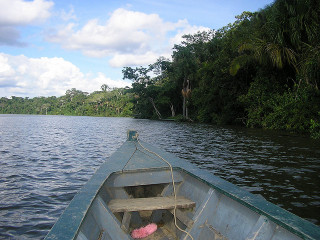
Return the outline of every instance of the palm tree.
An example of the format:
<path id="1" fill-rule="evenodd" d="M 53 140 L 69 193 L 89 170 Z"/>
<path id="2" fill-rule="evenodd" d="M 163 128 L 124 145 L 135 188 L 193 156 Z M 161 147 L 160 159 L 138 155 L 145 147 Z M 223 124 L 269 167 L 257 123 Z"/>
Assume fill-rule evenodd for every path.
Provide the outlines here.
<path id="1" fill-rule="evenodd" d="M 236 75 L 239 69 L 244 66 L 253 61 L 257 61 L 261 64 L 267 64 L 271 63 L 275 67 L 279 68 L 279 69 L 283 68 L 286 63 L 293 67 L 297 72 L 297 54 L 293 49 L 275 42 L 269 42 L 265 39 L 256 38 L 244 43 L 240 46 L 238 51 L 240 55 L 232 60 L 230 67 L 230 75 Z"/>
<path id="2" fill-rule="evenodd" d="M 300 76 L 307 84 L 311 84 L 318 89 L 317 78 L 313 75 L 319 75 L 318 71 L 320 64 L 320 49 L 319 45 L 320 31 L 319 23 L 320 21 L 320 1 L 316 0 L 276 0 L 273 5 L 269 6 L 257 13 L 251 20 L 255 26 L 255 31 L 244 40 L 238 44 L 238 48 L 239 56 L 233 59 L 230 66 L 230 75 L 236 75 L 239 69 L 246 65 L 250 62 L 257 61 L 261 64 L 271 64 L 275 67 L 280 69 L 287 65 L 293 68 L 298 76 Z M 314 80 L 309 80 L 312 75 Z"/>

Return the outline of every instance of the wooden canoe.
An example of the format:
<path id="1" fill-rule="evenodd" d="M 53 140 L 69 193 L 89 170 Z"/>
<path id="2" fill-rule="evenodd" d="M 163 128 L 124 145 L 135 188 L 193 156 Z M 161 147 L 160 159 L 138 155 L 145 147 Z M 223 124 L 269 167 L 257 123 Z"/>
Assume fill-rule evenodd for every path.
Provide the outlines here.
<path id="1" fill-rule="evenodd" d="M 208 239 L 261 240 L 277 240 L 320 239 L 320 228 L 313 224 L 285 210 L 214 175 L 172 155 L 137 139 L 136 131 L 128 131 L 128 139 L 97 171 L 73 199 L 48 234 L 45 239 L 56 239 L 97 240 L 106 239 L 119 240 L 132 239 L 130 234 L 133 229 L 138 228 L 152 222 L 157 224 L 157 231 L 144 239 L 195 239 L 204 240 Z M 172 171 L 167 163 L 163 159 L 171 163 Z M 174 193 L 172 175 L 174 180 L 175 194 Z M 183 230 L 178 230 L 176 225 Z"/>

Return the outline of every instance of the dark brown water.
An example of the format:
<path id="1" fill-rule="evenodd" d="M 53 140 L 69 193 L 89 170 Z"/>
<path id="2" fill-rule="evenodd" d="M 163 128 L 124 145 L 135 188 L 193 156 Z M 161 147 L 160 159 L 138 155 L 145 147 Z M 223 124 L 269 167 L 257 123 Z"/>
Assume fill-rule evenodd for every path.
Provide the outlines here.
<path id="1" fill-rule="evenodd" d="M 0 115 L 0 239 L 43 239 L 47 233 L 76 193 L 82 187 L 95 171 L 126 139 L 126 132 L 129 128 L 138 130 L 141 139 L 174 154 L 235 184 L 253 193 L 260 194 L 268 200 L 316 224 L 320 225 L 319 209 L 320 205 L 320 143 L 308 138 L 285 134 L 279 132 L 229 127 L 220 127 L 205 125 L 116 118 L 9 115 Z"/>

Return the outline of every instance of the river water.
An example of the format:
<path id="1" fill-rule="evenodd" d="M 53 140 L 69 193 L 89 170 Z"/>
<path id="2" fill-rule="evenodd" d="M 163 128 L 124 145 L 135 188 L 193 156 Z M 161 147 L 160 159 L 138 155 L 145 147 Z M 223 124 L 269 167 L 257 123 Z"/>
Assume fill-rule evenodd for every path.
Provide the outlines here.
<path id="1" fill-rule="evenodd" d="M 221 127 L 207 125 L 143 120 L 124 118 L 73 117 L 67 116 L 0 115 L 0 239 L 43 239 L 73 197 L 77 192 L 94 173 L 97 168 L 126 140 L 126 130 L 135 128 L 139 133 L 142 140 L 159 147 L 219 176 L 253 193 L 260 194 L 268 200 L 320 226 L 319 208 L 320 204 L 320 143 L 309 138 L 285 134 L 279 132 L 230 127 Z"/>

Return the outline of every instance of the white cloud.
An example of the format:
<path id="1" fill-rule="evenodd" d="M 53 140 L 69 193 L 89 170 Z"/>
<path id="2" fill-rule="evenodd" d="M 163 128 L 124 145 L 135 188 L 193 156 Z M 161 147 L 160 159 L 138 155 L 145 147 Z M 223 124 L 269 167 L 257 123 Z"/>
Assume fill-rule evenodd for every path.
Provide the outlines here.
<path id="1" fill-rule="evenodd" d="M 26 46 L 26 44 L 20 41 L 20 33 L 17 27 L 21 26 L 25 26 L 31 24 L 36 24 L 40 23 L 44 21 L 51 16 L 50 10 L 54 3 L 50 1 L 42 0 L 27 1 L 19 0 L 0 0 L 0 45 L 6 45 L 21 46 Z"/>
<path id="2" fill-rule="evenodd" d="M 141 65 L 148 65 L 148 64 L 156 62 L 156 60 L 160 57 L 157 53 L 150 51 L 149 51 L 143 54 L 115 54 L 109 62 L 112 67 L 134 66 Z M 164 56 L 164 54 L 161 55 L 165 57 L 171 57 L 169 56 Z"/>
<path id="3" fill-rule="evenodd" d="M 70 62 L 65 60 L 62 58 L 49 58 L 45 57 L 39 58 L 29 58 L 23 55 L 17 56 L 12 56 L 4 53 L 0 53 L 0 95 L 9 97 L 11 95 L 15 96 L 19 95 L 32 97 L 37 96 L 60 96 L 65 94 L 66 90 L 73 88 L 87 92 L 92 92 L 100 89 L 102 84 L 106 84 L 111 87 L 123 87 L 131 85 L 127 82 L 122 80 L 116 81 L 106 77 L 103 73 L 99 73 L 95 76 L 87 75 L 81 72 L 79 68 Z"/>
<path id="4" fill-rule="evenodd" d="M 1 26 L 0 24 L 0 45 L 5 45 L 18 46 L 22 47 L 27 45 L 19 40 L 20 36 L 20 32 L 15 28 L 10 26 Z"/>
<path id="5" fill-rule="evenodd" d="M 0 76 L 2 77 L 6 77 L 11 75 L 14 74 L 14 70 L 12 68 L 9 64 L 8 61 L 8 57 L 7 57 L 4 55 L 0 55 Z"/>
<path id="6" fill-rule="evenodd" d="M 14 69 L 12 68 L 8 62 L 8 58 L 4 55 L 0 55 L 0 87 L 4 87 L 13 86 L 16 84 L 14 77 L 15 73 Z"/>
<path id="7" fill-rule="evenodd" d="M 0 25 L 9 25 L 11 26 L 16 25 L 20 25 L 18 26 L 41 22 L 50 17 L 50 9 L 54 4 L 53 2 L 44 0 L 25 1 L 21 0 L 0 0 Z"/>
<path id="8" fill-rule="evenodd" d="M 131 86 L 131 83 L 128 82 L 123 80 L 113 80 L 105 76 L 103 73 L 99 72 L 97 77 L 93 78 L 91 81 L 95 83 L 96 86 L 100 86 L 99 87 L 94 89 L 95 90 L 100 90 L 101 85 L 106 84 L 110 87 L 113 88 L 122 88 L 127 86 Z"/>
<path id="9" fill-rule="evenodd" d="M 72 5 L 68 8 L 70 8 L 69 12 L 67 12 L 63 9 L 60 13 L 60 16 L 62 20 L 67 21 L 72 20 L 76 20 L 77 18 L 74 12 L 74 8 Z"/>
<path id="10" fill-rule="evenodd" d="M 184 35 L 191 34 L 195 34 L 200 31 L 201 32 L 205 31 L 209 31 L 210 29 L 206 27 L 198 26 L 190 26 L 190 25 L 183 29 L 178 31 L 176 35 L 169 40 L 171 46 L 173 46 L 182 42 L 183 38 L 181 37 Z"/>
<path id="11" fill-rule="evenodd" d="M 97 19 L 91 19 L 85 25 L 80 27 L 73 23 L 71 23 L 52 34 L 47 36 L 47 40 L 53 42 L 61 44 L 63 48 L 73 50 L 79 50 L 85 55 L 92 57 L 102 57 L 111 56 L 110 65 L 116 67 L 121 67 L 131 65 L 141 65 L 153 63 L 159 56 L 169 56 L 174 43 L 176 43 L 181 38 L 180 34 L 192 33 L 205 29 L 204 27 L 190 26 L 187 20 L 180 20 L 176 22 L 166 22 L 156 14 L 147 14 L 140 12 L 131 11 L 121 8 L 119 8 L 112 13 L 106 23 L 101 25 Z M 170 41 L 168 35 L 174 35 L 175 31 L 179 33 Z"/>

